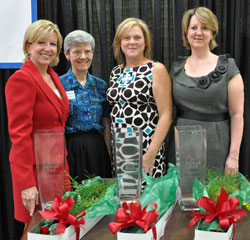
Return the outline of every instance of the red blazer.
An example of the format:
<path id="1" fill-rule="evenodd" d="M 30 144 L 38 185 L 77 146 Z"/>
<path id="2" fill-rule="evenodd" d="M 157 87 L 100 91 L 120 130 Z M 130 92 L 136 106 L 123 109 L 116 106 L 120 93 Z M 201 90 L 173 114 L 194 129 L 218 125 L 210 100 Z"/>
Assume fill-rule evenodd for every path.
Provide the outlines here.
<path id="1" fill-rule="evenodd" d="M 33 62 L 29 60 L 17 71 L 9 78 L 5 89 L 7 109 L 9 125 L 9 132 L 12 145 L 9 158 L 11 168 L 15 211 L 15 217 L 18 221 L 25 222 L 29 222 L 30 218 L 29 213 L 22 203 L 21 196 L 21 190 L 37 185 L 36 179 L 34 150 L 33 133 L 38 129 L 64 129 L 69 111 L 69 104 L 67 96 L 58 76 L 51 67 L 48 68 L 48 72 L 53 80 L 57 88 L 62 96 L 61 100 L 45 82 Z M 66 160 L 66 170 L 68 170 L 68 165 Z"/>

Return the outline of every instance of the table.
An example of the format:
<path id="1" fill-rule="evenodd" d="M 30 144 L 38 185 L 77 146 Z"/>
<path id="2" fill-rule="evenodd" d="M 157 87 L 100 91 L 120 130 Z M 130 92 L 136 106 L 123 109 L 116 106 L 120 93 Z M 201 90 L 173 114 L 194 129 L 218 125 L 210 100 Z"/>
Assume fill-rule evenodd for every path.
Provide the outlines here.
<path id="1" fill-rule="evenodd" d="M 165 233 L 161 240 L 190 240 L 194 238 L 194 231 L 195 227 L 189 230 L 188 227 L 189 222 L 192 217 L 189 212 L 184 212 L 180 211 L 178 204 L 177 204 L 167 224 L 165 229 Z M 108 223 L 115 221 L 115 215 L 110 215 L 105 217 L 99 222 L 98 222 L 96 226 L 84 236 L 81 240 L 114 240 L 117 238 L 113 236 L 108 227 Z M 250 240 L 250 233 L 249 229 L 250 225 L 250 213 L 244 206 L 243 208 L 248 215 L 248 217 L 243 217 L 240 224 L 236 225 L 235 240 Z M 22 240 L 26 239 L 27 232 L 37 223 L 42 220 L 38 213 L 35 213 L 31 223 L 26 230 L 22 238 Z"/>

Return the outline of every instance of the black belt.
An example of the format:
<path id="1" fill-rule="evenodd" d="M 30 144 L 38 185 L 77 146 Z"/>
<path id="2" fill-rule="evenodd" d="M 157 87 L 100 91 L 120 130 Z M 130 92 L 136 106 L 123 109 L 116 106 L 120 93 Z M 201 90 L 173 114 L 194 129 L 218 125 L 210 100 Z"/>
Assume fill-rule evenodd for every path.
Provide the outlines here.
<path id="1" fill-rule="evenodd" d="M 177 117 L 179 118 L 183 118 L 193 120 L 209 122 L 215 122 L 224 121 L 229 119 L 229 114 L 228 112 L 218 113 L 203 113 L 194 111 L 190 109 L 178 109 L 177 112 Z"/>

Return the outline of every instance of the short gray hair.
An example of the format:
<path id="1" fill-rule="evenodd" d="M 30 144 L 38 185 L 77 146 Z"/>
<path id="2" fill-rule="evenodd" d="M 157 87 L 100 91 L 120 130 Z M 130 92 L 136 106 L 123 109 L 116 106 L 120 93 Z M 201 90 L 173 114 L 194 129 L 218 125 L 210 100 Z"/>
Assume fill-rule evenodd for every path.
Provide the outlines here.
<path id="1" fill-rule="evenodd" d="M 95 41 L 92 35 L 82 30 L 76 30 L 71 32 L 65 37 L 64 42 L 64 51 L 69 51 L 71 47 L 77 44 L 90 44 L 93 50 L 95 49 Z"/>

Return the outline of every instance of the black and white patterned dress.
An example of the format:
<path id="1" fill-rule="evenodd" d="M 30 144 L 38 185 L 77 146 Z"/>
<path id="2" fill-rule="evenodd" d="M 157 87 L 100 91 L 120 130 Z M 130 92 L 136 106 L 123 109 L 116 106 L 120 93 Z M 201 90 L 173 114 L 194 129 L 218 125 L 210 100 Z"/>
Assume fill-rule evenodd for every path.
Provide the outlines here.
<path id="1" fill-rule="evenodd" d="M 150 144 L 155 131 L 155 129 L 159 119 L 159 115 L 152 91 L 153 73 L 154 61 L 140 66 L 132 68 L 123 68 L 119 66 L 114 67 L 110 76 L 110 86 L 107 91 L 107 99 L 112 105 L 111 117 L 112 123 L 112 127 L 120 128 L 135 127 L 140 128 L 143 132 L 143 154 L 145 154 Z M 153 170 L 153 177 L 159 177 L 165 174 L 166 170 L 165 159 L 165 144 L 162 144 L 157 154 Z"/>

